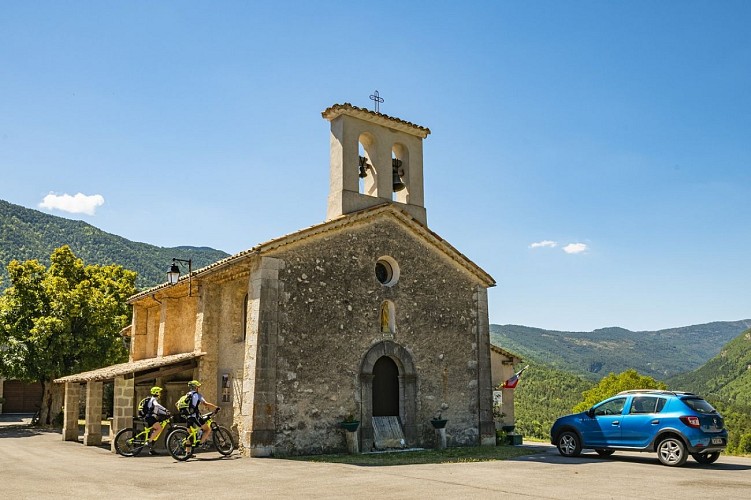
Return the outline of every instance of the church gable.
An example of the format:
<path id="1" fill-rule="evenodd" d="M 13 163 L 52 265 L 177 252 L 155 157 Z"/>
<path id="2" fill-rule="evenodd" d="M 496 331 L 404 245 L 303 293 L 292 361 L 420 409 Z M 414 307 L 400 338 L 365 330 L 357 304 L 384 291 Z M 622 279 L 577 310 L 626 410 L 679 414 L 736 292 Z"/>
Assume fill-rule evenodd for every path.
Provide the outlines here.
<path id="1" fill-rule="evenodd" d="M 273 449 L 292 453 L 318 446 L 335 449 L 340 445 L 341 435 L 335 431 L 336 423 L 351 414 L 363 421 L 363 448 L 373 447 L 372 420 L 380 410 L 378 398 L 364 396 L 373 367 L 364 362 L 369 352 L 381 352 L 377 357 L 393 359 L 401 377 L 408 366 L 420 366 L 420 371 L 395 396 L 410 390 L 415 392 L 414 397 L 392 403 L 400 412 L 408 442 L 429 442 L 433 433 L 428 421 L 440 411 L 464 431 L 453 438 L 457 444 L 472 444 L 478 440 L 477 413 L 467 413 L 464 408 L 477 407 L 478 364 L 466 361 L 478 359 L 478 332 L 482 327 L 478 312 L 485 290 L 477 278 L 458 266 L 431 243 L 394 217 L 383 215 L 338 231 L 330 231 L 291 245 L 280 246 L 263 254 L 284 263 L 279 272 L 279 333 L 274 345 L 276 373 L 276 419 L 282 426 L 277 432 Z M 385 342 L 396 347 L 372 350 Z M 392 269 L 381 270 L 378 263 L 384 263 Z M 303 428 L 307 432 L 285 432 Z M 417 399 L 418 388 L 424 397 Z"/>
<path id="2" fill-rule="evenodd" d="M 363 226 L 388 226 L 390 232 L 381 232 L 376 243 L 387 245 L 389 241 L 404 238 L 412 239 L 435 258 L 466 274 L 479 285 L 486 287 L 494 286 L 495 282 L 492 277 L 442 238 L 409 215 L 390 205 L 384 205 L 343 216 L 336 220 L 315 226 L 271 241 L 258 246 L 254 250 L 263 255 L 276 255 L 281 248 L 312 244 L 321 239 L 331 239 L 335 233 L 350 233 L 359 231 Z"/>

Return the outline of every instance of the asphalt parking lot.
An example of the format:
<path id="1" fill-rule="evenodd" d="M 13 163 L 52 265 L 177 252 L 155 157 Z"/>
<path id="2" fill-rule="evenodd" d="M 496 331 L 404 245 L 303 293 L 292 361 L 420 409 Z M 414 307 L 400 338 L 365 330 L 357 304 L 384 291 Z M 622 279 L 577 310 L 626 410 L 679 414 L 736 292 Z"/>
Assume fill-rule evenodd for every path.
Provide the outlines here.
<path id="1" fill-rule="evenodd" d="M 129 496 L 143 498 L 173 498 L 178 495 L 248 498 L 387 498 L 398 499 L 427 498 L 521 498 L 560 499 L 581 498 L 704 499 L 708 498 L 751 499 L 751 458 L 722 456 L 716 464 L 702 467 L 692 460 L 680 469 L 661 466 L 653 454 L 617 453 L 609 459 L 602 459 L 591 453 L 576 459 L 565 459 L 552 447 L 542 443 L 529 446 L 544 452 L 506 461 L 378 467 L 317 463 L 278 459 L 241 458 L 238 454 L 223 458 L 215 451 L 200 452 L 196 458 L 184 463 L 176 462 L 169 456 L 141 456 L 127 458 L 111 453 L 107 446 L 87 447 L 75 442 L 63 442 L 59 432 L 37 430 L 23 425 L 7 423 L 0 427 L 0 479 L 3 498 L 108 498 Z"/>

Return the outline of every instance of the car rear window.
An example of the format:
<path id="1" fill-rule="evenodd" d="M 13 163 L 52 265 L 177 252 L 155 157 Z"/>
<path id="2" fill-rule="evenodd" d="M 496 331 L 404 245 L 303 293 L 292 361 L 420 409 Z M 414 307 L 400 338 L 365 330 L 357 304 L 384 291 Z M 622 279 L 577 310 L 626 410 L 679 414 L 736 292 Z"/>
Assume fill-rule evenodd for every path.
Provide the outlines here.
<path id="1" fill-rule="evenodd" d="M 716 411 L 714 407 L 706 401 L 700 398 L 686 398 L 681 400 L 690 408 L 699 413 L 705 414 L 716 413 Z"/>

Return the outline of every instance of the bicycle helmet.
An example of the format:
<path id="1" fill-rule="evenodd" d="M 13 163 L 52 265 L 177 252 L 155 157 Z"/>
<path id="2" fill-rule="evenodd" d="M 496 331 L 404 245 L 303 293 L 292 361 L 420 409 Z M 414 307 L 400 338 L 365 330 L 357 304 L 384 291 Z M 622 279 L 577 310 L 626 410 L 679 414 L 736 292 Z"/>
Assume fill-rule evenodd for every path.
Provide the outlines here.
<path id="1" fill-rule="evenodd" d="M 188 386 L 191 387 L 199 387 L 203 384 L 197 380 L 193 380 L 189 382 L 188 381 Z"/>
<path id="2" fill-rule="evenodd" d="M 161 387 L 155 386 L 151 388 L 150 393 L 157 396 L 160 395 L 163 390 Z"/>

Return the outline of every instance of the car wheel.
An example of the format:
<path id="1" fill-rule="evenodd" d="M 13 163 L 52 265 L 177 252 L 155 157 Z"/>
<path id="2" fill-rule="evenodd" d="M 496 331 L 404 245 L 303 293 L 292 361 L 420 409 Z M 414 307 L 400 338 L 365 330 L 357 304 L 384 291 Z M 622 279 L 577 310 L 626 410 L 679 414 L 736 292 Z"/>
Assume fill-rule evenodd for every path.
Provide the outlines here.
<path id="1" fill-rule="evenodd" d="M 698 463 L 703 464 L 711 464 L 717 461 L 720 455 L 720 452 L 712 452 L 714 453 L 698 454 L 692 454 L 692 456 Z"/>
<path id="2" fill-rule="evenodd" d="M 581 452 L 581 443 L 577 434 L 572 431 L 565 431 L 558 436 L 557 443 L 557 447 L 561 455 L 568 457 L 577 457 Z"/>
<path id="3" fill-rule="evenodd" d="M 686 463 L 688 457 L 685 444 L 678 438 L 670 436 L 662 440 L 657 447 L 657 454 L 661 463 L 668 466 L 681 466 Z"/>
<path id="4" fill-rule="evenodd" d="M 596 453 L 601 457 L 608 457 L 612 455 L 615 451 L 616 450 L 604 449 L 595 449 Z"/>

